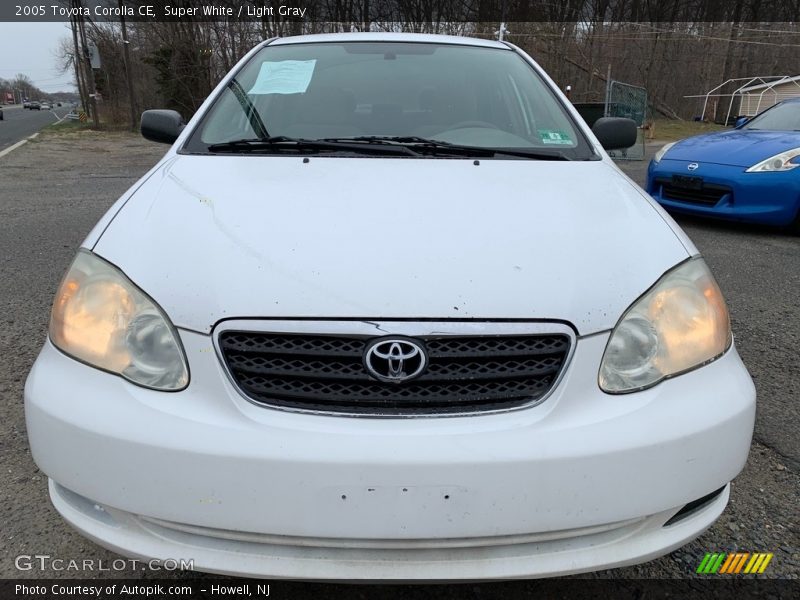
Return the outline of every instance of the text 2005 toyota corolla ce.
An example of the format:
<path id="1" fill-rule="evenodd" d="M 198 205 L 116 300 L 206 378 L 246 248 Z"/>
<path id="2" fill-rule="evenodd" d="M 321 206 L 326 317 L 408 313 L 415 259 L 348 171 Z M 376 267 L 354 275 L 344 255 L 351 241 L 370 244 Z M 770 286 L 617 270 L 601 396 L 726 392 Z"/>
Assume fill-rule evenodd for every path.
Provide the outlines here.
<path id="1" fill-rule="evenodd" d="M 56 293 L 48 339 L 26 383 L 25 404 L 32 455 L 49 480 L 52 503 L 70 524 L 97 543 L 131 557 L 192 559 L 196 569 L 229 574 L 306 579 L 412 581 L 538 577 L 586 571 L 646 561 L 680 546 L 706 530 L 727 506 L 730 483 L 746 462 L 754 422 L 755 388 L 733 345 L 726 304 L 710 271 L 690 241 L 656 203 L 616 168 L 603 149 L 631 145 L 636 131 L 629 120 L 603 119 L 590 130 L 539 66 L 512 44 L 463 38 L 394 34 L 338 34 L 268 40 L 249 53 L 219 85 L 185 127 L 172 111 L 146 112 L 141 123 L 146 138 L 175 143 L 161 161 L 116 202 L 85 240 Z"/>

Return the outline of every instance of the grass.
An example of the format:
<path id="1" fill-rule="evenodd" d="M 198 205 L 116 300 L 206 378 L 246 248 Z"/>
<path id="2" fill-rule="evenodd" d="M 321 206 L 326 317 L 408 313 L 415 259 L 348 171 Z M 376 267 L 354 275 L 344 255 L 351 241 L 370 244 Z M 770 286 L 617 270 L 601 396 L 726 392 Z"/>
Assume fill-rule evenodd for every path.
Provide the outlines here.
<path id="1" fill-rule="evenodd" d="M 96 128 L 92 119 L 88 119 L 85 123 L 79 120 L 65 119 L 59 122 L 51 124 L 43 128 L 40 132 L 41 136 L 46 137 L 58 137 L 66 135 L 96 133 L 131 134 L 130 128 L 127 123 L 108 122 L 101 118 L 100 128 Z"/>
<path id="2" fill-rule="evenodd" d="M 730 128 L 713 123 L 707 123 L 691 121 L 669 120 L 656 120 L 654 130 L 654 140 L 663 141 L 675 141 L 696 135 L 725 130 Z"/>
<path id="3" fill-rule="evenodd" d="M 72 120 L 66 119 L 60 122 L 51 124 L 45 127 L 41 131 L 42 134 L 57 134 L 71 132 L 86 129 L 91 129 L 93 124 L 89 121 L 83 123 L 78 120 Z"/>

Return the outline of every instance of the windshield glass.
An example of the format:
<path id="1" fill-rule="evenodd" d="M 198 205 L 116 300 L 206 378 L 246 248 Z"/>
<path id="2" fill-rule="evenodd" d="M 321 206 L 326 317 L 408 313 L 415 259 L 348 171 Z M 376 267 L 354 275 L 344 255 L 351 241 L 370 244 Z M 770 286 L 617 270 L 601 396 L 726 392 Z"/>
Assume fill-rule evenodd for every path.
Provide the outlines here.
<path id="1" fill-rule="evenodd" d="M 596 157 L 550 89 L 527 62 L 511 49 L 425 43 L 389 42 L 350 42 L 294 44 L 267 46 L 254 55 L 215 102 L 184 148 L 193 152 L 208 152 L 208 146 L 237 140 L 279 136 L 307 140 L 354 138 L 367 136 L 414 137 L 473 147 L 556 151 L 573 160 Z"/>
<path id="2" fill-rule="evenodd" d="M 796 102 L 787 102 L 775 106 L 757 116 L 743 126 L 742 129 L 783 131 L 800 131 L 800 103 Z"/>

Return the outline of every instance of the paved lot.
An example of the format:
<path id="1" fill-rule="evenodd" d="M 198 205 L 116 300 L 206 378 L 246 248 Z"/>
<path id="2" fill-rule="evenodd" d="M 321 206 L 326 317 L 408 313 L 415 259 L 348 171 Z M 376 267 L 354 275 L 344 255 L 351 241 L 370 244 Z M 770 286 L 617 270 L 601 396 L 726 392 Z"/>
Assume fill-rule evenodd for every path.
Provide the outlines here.
<path id="1" fill-rule="evenodd" d="M 47 500 L 46 479 L 33 465 L 26 440 L 21 391 L 28 371 L 45 338 L 50 305 L 59 280 L 82 239 L 115 198 L 156 161 L 165 148 L 125 134 L 100 135 L 90 132 L 64 137 L 41 137 L 0 160 L 0 354 L 0 517 L 0 577 L 78 577 L 90 575 L 79 571 L 16 571 L 13 557 L 22 554 L 45 554 L 66 559 L 100 558 L 110 563 L 116 556 L 81 538 L 62 522 Z M 798 406 L 800 402 L 800 315 L 796 306 L 800 286 L 800 239 L 776 231 L 681 219 L 681 223 L 705 256 L 730 303 L 736 344 L 758 387 L 759 403 L 756 433 L 748 465 L 733 486 L 731 504 L 721 519 L 698 540 L 665 557 L 646 564 L 587 576 L 622 578 L 690 578 L 705 551 L 759 551 L 776 553 L 767 575 L 795 579 L 800 575 L 800 493 L 800 456 Z M 529 589 L 525 583 L 469 586 L 470 593 L 514 595 Z M 417 596 L 455 596 L 460 588 L 446 587 L 416 589 Z M 622 166 L 641 183 L 645 163 L 630 163 Z M 98 576 L 156 577 L 159 573 L 107 572 Z M 317 595 L 321 586 L 300 586 L 292 590 Z M 203 577 L 198 573 L 175 576 Z"/>

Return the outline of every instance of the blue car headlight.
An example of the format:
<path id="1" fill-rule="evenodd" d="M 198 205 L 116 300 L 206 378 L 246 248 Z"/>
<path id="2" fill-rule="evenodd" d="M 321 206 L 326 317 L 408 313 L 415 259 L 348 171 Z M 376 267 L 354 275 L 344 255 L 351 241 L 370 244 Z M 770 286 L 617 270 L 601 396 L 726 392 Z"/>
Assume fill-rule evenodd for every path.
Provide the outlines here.
<path id="1" fill-rule="evenodd" d="M 670 142 L 661 147 L 656 153 L 653 159 L 654 163 L 658 163 L 664 156 L 677 142 Z"/>
<path id="2" fill-rule="evenodd" d="M 800 166 L 800 148 L 796 148 L 775 155 L 752 166 L 746 170 L 747 173 L 764 172 L 782 172 L 791 170 Z"/>

